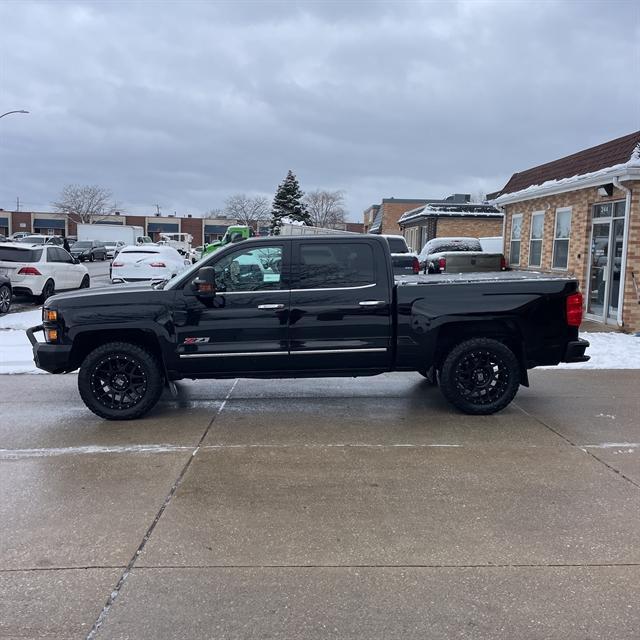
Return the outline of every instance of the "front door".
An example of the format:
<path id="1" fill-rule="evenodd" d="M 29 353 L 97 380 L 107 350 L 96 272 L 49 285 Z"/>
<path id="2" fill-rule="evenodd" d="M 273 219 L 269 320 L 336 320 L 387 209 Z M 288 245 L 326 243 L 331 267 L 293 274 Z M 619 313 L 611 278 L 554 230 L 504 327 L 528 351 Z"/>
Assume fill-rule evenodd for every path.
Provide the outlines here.
<path id="1" fill-rule="evenodd" d="M 621 270 L 623 257 L 625 201 L 620 201 L 595 205 L 593 209 L 593 214 L 590 253 L 588 287 L 587 316 L 594 321 L 616 323 L 621 291 Z"/>
<path id="2" fill-rule="evenodd" d="M 202 374 L 217 372 L 242 373 L 275 371 L 286 369 L 288 362 L 289 269 L 288 242 L 250 245 L 243 243 L 241 247 L 225 252 L 215 261 L 207 261 L 207 266 L 213 266 L 216 272 L 216 296 L 212 299 L 200 299 L 191 292 L 191 278 L 178 294 L 175 317 L 177 338 L 177 353 L 182 371 Z"/>

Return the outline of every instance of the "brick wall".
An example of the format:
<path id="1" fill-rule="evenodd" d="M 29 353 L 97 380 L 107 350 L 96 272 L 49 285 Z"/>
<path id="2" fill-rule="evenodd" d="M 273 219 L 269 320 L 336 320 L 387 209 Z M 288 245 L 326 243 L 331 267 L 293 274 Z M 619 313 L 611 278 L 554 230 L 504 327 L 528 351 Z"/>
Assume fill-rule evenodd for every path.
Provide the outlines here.
<path id="1" fill-rule="evenodd" d="M 202 218 L 187 218 L 181 218 L 181 232 L 186 233 L 190 233 L 193 237 L 192 246 L 199 246 L 203 244 L 203 222 Z"/>
<path id="2" fill-rule="evenodd" d="M 382 206 L 383 210 L 383 220 L 381 234 L 399 235 L 401 234 L 398 223 L 399 218 L 406 212 L 421 206 L 421 202 L 383 202 Z M 422 204 L 426 204 L 425 200 Z"/>
<path id="3" fill-rule="evenodd" d="M 144 216 L 135 216 L 127 215 L 125 219 L 125 224 L 133 226 L 138 226 L 142 227 L 144 232 L 146 233 L 146 220 Z"/>
<path id="4" fill-rule="evenodd" d="M 450 237 L 454 236 L 473 237 L 483 237 L 502 236 L 503 223 L 502 219 L 484 219 L 476 217 L 470 217 L 468 218 L 440 218 L 437 220 L 436 233 L 436 237 Z"/>
<path id="5" fill-rule="evenodd" d="M 33 232 L 31 213 L 25 212 L 6 212 L 11 219 L 10 226 L 10 233 L 21 232 Z M 25 224 L 24 228 L 21 224 Z"/>
<path id="6" fill-rule="evenodd" d="M 593 205 L 625 199 L 624 191 L 615 189 L 611 198 L 598 196 L 596 188 L 588 188 L 526 201 L 505 206 L 506 221 L 505 228 L 505 254 L 510 262 L 510 245 L 512 218 L 514 214 L 523 214 L 522 225 L 520 259 L 518 267 L 522 269 L 529 269 L 529 244 L 532 212 L 544 212 L 544 224 L 541 267 L 530 267 L 534 270 L 568 274 L 578 278 L 581 290 L 586 293 L 589 273 L 589 247 Z M 633 331 L 640 331 L 640 305 L 638 305 L 631 273 L 635 272 L 637 283 L 640 288 L 640 181 L 624 183 L 633 190 L 631 211 L 627 213 L 630 217 L 627 269 L 625 281 L 623 319 L 626 328 Z M 572 211 L 568 266 L 566 270 L 552 270 L 553 243 L 556 209 L 570 207 Z"/>

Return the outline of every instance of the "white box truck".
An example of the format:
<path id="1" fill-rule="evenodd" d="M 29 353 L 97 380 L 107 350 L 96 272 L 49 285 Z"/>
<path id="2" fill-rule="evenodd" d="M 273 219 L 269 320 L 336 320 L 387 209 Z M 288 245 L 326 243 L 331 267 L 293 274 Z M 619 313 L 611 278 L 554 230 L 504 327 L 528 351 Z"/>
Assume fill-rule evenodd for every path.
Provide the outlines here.
<path id="1" fill-rule="evenodd" d="M 148 243 L 152 242 L 151 238 L 145 236 L 143 227 L 130 225 L 108 224 L 85 224 L 81 223 L 77 225 L 77 236 L 79 241 L 88 240 L 95 240 L 111 244 L 122 242 L 126 245 L 132 245 Z"/>

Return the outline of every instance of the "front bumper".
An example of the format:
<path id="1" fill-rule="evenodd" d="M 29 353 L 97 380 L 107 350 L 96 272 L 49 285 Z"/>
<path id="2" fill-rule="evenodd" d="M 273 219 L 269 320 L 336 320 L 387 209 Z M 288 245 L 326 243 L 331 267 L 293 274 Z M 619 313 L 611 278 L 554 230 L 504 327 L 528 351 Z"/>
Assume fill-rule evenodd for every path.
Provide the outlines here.
<path id="1" fill-rule="evenodd" d="M 585 355 L 585 349 L 591 345 L 587 340 L 580 339 L 568 342 L 562 362 L 585 362 L 590 360 L 590 356 Z"/>
<path id="2" fill-rule="evenodd" d="M 44 343 L 38 341 L 34 334 L 44 329 L 43 325 L 39 325 L 26 330 L 27 336 L 32 346 L 34 361 L 37 367 L 51 373 L 61 373 L 70 370 L 70 358 L 72 345 L 64 345 Z"/>

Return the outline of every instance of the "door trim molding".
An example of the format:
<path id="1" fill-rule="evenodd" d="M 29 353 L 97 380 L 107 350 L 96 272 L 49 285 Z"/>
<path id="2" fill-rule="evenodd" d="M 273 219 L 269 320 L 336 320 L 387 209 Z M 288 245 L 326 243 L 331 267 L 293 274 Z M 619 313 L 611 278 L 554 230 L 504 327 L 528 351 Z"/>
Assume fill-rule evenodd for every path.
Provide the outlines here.
<path id="1" fill-rule="evenodd" d="M 179 357 L 184 359 L 195 358 L 208 358 L 231 357 L 263 356 L 273 356 L 288 355 L 288 351 L 277 351 L 269 352 L 264 351 L 260 352 L 241 352 L 219 353 L 208 353 L 180 354 Z"/>

